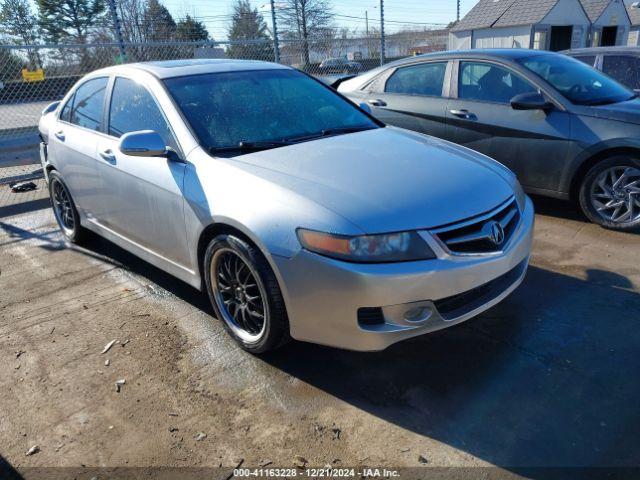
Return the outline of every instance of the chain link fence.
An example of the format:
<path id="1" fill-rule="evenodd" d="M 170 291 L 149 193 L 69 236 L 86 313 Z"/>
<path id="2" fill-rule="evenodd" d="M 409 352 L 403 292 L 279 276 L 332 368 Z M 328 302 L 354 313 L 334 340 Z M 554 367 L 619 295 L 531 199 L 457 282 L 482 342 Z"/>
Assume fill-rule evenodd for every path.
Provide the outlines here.
<path id="1" fill-rule="evenodd" d="M 265 40 L 234 42 L 230 41 L 218 42 L 205 41 L 193 42 L 95 43 L 83 45 L 0 45 L 0 164 L 22 164 L 37 161 L 37 125 L 41 112 L 49 102 L 61 99 L 77 80 L 87 73 L 99 68 L 122 63 L 192 58 L 235 59 L 248 59 L 274 62 L 277 58 L 281 63 L 298 68 L 318 77 L 331 78 L 360 73 L 380 65 L 380 39 L 375 37 L 361 38 L 337 38 L 296 40 L 280 39 L 277 57 L 272 40 Z M 446 49 L 448 31 L 438 30 L 386 36 L 386 62 L 408 56 Z"/>

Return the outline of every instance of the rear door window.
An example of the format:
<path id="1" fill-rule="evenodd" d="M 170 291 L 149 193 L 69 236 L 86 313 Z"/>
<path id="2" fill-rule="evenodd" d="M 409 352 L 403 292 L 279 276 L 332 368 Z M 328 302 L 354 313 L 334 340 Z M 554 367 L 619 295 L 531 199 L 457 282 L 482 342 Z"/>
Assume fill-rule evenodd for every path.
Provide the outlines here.
<path id="1" fill-rule="evenodd" d="M 458 98 L 464 99 L 505 104 L 509 104 L 512 98 L 519 94 L 533 92 L 537 92 L 538 90 L 521 77 L 510 70 L 496 65 L 487 63 L 465 62 L 460 62 Z"/>
<path id="2" fill-rule="evenodd" d="M 78 87 L 71 101 L 67 103 L 61 114 L 61 119 L 73 124 L 92 130 L 99 131 L 101 127 L 103 108 L 108 78 L 102 77 L 87 81 Z M 69 111 L 65 111 L 71 102 L 72 104 L 68 110 Z"/>
<path id="3" fill-rule="evenodd" d="M 595 55 L 591 55 L 585 56 L 586 55 L 583 55 L 579 56 L 575 56 L 573 57 L 577 59 L 588 65 L 593 66 L 595 65 L 596 56 Z"/>
<path id="4" fill-rule="evenodd" d="M 388 79 L 385 86 L 385 92 L 390 93 L 410 95 L 433 96 L 441 97 L 442 95 L 447 62 L 439 62 L 437 63 L 428 63 L 398 68 Z"/>
<path id="5" fill-rule="evenodd" d="M 632 56 L 612 55 L 608 55 L 603 57 L 603 72 L 629 87 L 636 89 L 640 89 L 640 57 Z"/>
<path id="6" fill-rule="evenodd" d="M 153 130 L 161 136 L 167 145 L 178 151 L 178 145 L 165 117 L 153 97 L 144 86 L 128 78 L 118 77 L 115 81 L 110 104 L 108 134 L 118 138 L 126 133 L 143 130 Z"/>

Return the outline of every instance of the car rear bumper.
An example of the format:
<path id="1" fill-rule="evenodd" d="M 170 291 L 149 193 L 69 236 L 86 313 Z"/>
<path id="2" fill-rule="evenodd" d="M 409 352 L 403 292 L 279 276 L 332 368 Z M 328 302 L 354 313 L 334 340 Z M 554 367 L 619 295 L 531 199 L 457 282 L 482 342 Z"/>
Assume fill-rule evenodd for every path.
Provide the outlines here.
<path id="1" fill-rule="evenodd" d="M 331 259 L 303 250 L 292 258 L 274 257 L 287 307 L 291 336 L 296 339 L 353 350 L 366 351 L 381 350 L 398 341 L 451 326 L 473 317 L 501 301 L 521 283 L 526 273 L 533 235 L 534 213 L 531 201 L 527 198 L 520 222 L 506 248 L 498 255 L 457 256 L 448 254 L 434 242 L 432 246 L 438 258 L 425 261 L 387 264 L 354 264 Z"/>
<path id="2" fill-rule="evenodd" d="M 45 179 L 47 185 L 49 181 L 47 168 L 47 146 L 44 142 L 40 142 L 39 145 L 39 152 L 40 162 L 42 166 Z"/>

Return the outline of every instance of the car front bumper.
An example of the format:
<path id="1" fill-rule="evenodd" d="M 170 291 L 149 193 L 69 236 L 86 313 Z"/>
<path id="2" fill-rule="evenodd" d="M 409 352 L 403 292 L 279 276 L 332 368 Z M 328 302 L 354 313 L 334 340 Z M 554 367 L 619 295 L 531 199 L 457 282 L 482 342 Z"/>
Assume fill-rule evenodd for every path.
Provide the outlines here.
<path id="1" fill-rule="evenodd" d="M 430 243 L 438 258 L 426 261 L 384 264 L 354 264 L 331 259 L 303 250 L 292 258 L 274 257 L 289 316 L 291 336 L 295 339 L 358 351 L 372 351 L 381 350 L 396 342 L 457 324 L 475 316 L 501 301 L 521 283 L 526 273 L 533 235 L 534 212 L 531 200 L 527 198 L 520 222 L 506 248 L 497 255 L 460 256 L 447 254 L 436 242 Z M 358 322 L 358 309 L 381 307 L 384 323 L 366 325 Z"/>

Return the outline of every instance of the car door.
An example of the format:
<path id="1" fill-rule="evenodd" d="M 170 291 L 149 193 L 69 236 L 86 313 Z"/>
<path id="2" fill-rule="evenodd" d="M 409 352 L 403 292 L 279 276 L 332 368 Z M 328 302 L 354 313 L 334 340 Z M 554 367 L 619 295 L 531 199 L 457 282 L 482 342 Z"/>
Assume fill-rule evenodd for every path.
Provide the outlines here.
<path id="1" fill-rule="evenodd" d="M 544 110 L 514 110 L 509 101 L 517 94 L 541 91 L 538 87 L 507 66 L 485 61 L 460 61 L 454 68 L 453 74 L 458 79 L 457 86 L 448 106 L 447 117 L 447 126 L 453 141 L 492 157 L 505 165 L 515 172 L 522 184 L 532 188 L 556 190 L 569 147 L 570 129 L 570 114 L 555 108 Z"/>
<path id="2" fill-rule="evenodd" d="M 448 138 L 445 126 L 449 87 L 448 77 L 449 61 L 443 61 L 423 62 L 396 68 L 391 72 L 373 83 L 367 95 L 366 101 L 370 106 L 374 115 L 385 123 L 442 138 Z"/>
<path id="3" fill-rule="evenodd" d="M 103 137 L 102 128 L 103 111 L 108 81 L 108 77 L 98 77 L 86 81 L 79 86 L 66 102 L 57 121 L 52 135 L 50 135 L 48 148 L 51 156 L 56 160 L 55 165 L 60 171 L 73 197 L 79 211 L 89 218 L 94 216 L 100 203 L 98 196 L 100 189 L 100 179 L 97 169 L 97 161 L 96 157 L 98 141 Z"/>
<path id="4" fill-rule="evenodd" d="M 182 192 L 185 167 L 179 145 L 156 99 L 144 85 L 132 79 L 118 76 L 114 80 L 109 102 L 107 126 L 107 136 L 98 144 L 99 170 L 105 189 L 105 201 L 100 219 L 103 225 L 116 233 L 164 258 L 181 265 L 187 265 L 189 261 L 184 221 Z M 174 153 L 169 157 L 140 157 L 126 155 L 119 150 L 119 138 L 126 133 L 150 129 L 158 133 Z"/>

